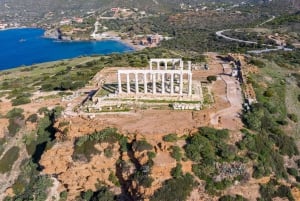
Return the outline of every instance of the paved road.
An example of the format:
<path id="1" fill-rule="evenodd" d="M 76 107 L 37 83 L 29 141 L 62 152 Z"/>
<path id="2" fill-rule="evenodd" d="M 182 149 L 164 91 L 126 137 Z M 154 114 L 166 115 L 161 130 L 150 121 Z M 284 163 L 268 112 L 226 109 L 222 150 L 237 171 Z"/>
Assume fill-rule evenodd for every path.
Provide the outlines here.
<path id="1" fill-rule="evenodd" d="M 250 41 L 238 39 L 229 37 L 223 34 L 223 33 L 227 31 L 231 31 L 233 29 L 224 29 L 226 30 L 221 30 L 216 32 L 216 35 L 223 38 L 227 40 L 243 43 L 250 44 L 256 44 L 258 43 L 254 41 Z M 286 48 L 283 46 L 278 46 L 275 48 L 268 48 L 261 50 L 256 50 L 248 51 L 248 53 L 252 53 L 257 54 L 266 53 L 268 52 L 281 50 L 286 51 L 290 51 L 294 50 L 290 48 Z M 258 25 L 259 26 L 260 26 L 275 19 L 275 16 L 272 16 L 271 18 Z M 271 45 L 266 44 L 262 44 L 263 46 L 270 47 Z"/>
<path id="2" fill-rule="evenodd" d="M 257 42 L 251 41 L 242 40 L 229 37 L 225 35 L 223 35 L 223 32 L 227 31 L 231 31 L 233 29 L 227 29 L 225 30 L 221 30 L 216 32 L 216 35 L 225 39 L 238 42 L 249 44 L 257 44 Z"/>

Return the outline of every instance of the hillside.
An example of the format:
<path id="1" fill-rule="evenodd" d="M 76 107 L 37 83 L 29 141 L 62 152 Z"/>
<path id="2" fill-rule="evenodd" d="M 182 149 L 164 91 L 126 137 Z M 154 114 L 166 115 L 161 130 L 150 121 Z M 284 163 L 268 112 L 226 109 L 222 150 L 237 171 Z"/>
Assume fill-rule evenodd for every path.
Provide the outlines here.
<path id="1" fill-rule="evenodd" d="M 300 201 L 300 48 L 300 23 L 300 14 L 295 7 L 291 8 L 292 1 L 273 0 L 272 2 L 251 0 L 254 6 L 245 5 L 228 9 L 236 0 L 220 0 L 210 9 L 199 11 L 200 6 L 178 8 L 178 3 L 197 4 L 203 1 L 155 0 L 127 0 L 84 1 L 74 0 L 30 1 L 0 0 L 1 6 L 0 15 L 8 15 L 30 23 L 45 20 L 40 17 L 53 10 L 53 23 L 67 16 L 86 15 L 88 11 L 99 9 L 104 10 L 115 6 L 126 7 L 137 7 L 154 15 L 143 17 L 116 18 L 100 21 L 106 29 L 126 36 L 157 33 L 169 36 L 171 40 L 164 40 L 157 46 L 123 54 L 81 56 L 77 58 L 25 66 L 0 72 L 0 201 L 19 201 L 23 200 L 52 201 L 228 201 Z M 264 44 L 292 47 L 290 51 L 280 50 L 256 54 L 247 51 L 267 48 Z M 226 36 L 236 39 L 258 42 L 251 45 L 218 37 L 215 32 L 223 29 Z M 98 16 L 94 15 L 85 19 L 92 28 Z M 156 72 L 147 76 L 145 72 L 166 69 L 170 72 Z M 148 62 L 154 58 L 165 58 L 157 62 Z M 74 23 L 60 28 L 75 28 Z M 177 64 L 173 58 L 183 58 Z M 228 8 L 222 2 L 231 2 Z M 183 70 L 191 74 L 182 75 Z M 225 9 L 216 10 L 222 5 Z M 180 78 L 178 67 L 182 70 Z"/>
<path id="2" fill-rule="evenodd" d="M 4 21 L 11 22 L 17 22 L 23 25 L 29 25 L 45 21 L 45 16 L 49 15 L 50 12 L 54 22 L 63 17 L 74 16 L 82 16 L 91 11 L 102 11 L 109 8 L 116 7 L 121 7 L 136 8 L 150 12 L 156 13 L 159 12 L 168 12 L 174 10 L 180 10 L 180 4 L 184 3 L 186 5 L 197 6 L 214 5 L 216 8 L 243 2 L 242 0 L 220 0 L 216 1 L 208 0 L 158 0 L 149 1 L 145 0 L 131 0 L 127 1 L 119 0 L 90 0 L 86 1 L 82 0 L 43 0 L 39 1 L 29 0 L 20 1 L 14 0 L 0 0 L 0 16 Z M 292 2 L 283 0 L 275 0 L 271 2 L 267 1 L 251 0 L 247 3 L 262 6 L 272 4 L 279 8 L 292 6 Z"/>
<path id="3" fill-rule="evenodd" d="M 288 53 L 282 52 L 258 56 L 246 56 L 239 54 L 224 55 L 216 53 L 207 53 L 197 60 L 193 60 L 194 69 L 193 79 L 203 81 L 204 100 L 204 107 L 200 110 L 173 110 L 169 102 L 156 100 L 143 100 L 141 105 L 124 98 L 127 105 L 104 107 L 97 110 L 91 108 L 98 97 L 114 97 L 106 95 L 115 82 L 117 69 L 139 69 L 147 66 L 147 58 L 164 57 L 168 58 L 176 56 L 170 51 L 157 48 L 134 53 L 119 55 L 86 57 L 31 66 L 2 72 L 0 76 L 1 91 L 0 118 L 1 125 L 0 164 L 0 199 L 7 201 L 18 200 L 77 200 L 86 201 L 101 200 L 109 201 L 119 200 L 172 201 L 176 199 L 189 201 L 196 200 L 266 200 L 281 199 L 293 201 L 299 199 L 299 132 L 299 79 L 299 51 Z M 223 73 L 222 66 L 234 58 L 239 59 L 248 80 L 247 85 L 240 85 L 236 78 Z M 253 104 L 250 109 L 242 110 L 242 91 L 251 85 L 254 89 L 258 103 Z M 89 94 L 98 91 L 94 98 L 82 104 Z M 207 62 L 210 68 L 206 70 L 202 69 L 203 62 Z M 98 88 L 103 82 L 111 87 L 104 87 Z M 209 83 L 209 77 L 216 81 Z"/>

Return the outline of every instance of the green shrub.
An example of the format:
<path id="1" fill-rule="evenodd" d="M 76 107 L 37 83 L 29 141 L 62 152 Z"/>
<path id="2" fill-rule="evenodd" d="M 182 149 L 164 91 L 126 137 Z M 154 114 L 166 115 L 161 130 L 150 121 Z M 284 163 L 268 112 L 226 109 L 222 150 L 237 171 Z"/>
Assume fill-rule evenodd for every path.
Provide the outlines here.
<path id="1" fill-rule="evenodd" d="M 248 128 L 253 130 L 260 131 L 262 127 L 262 118 L 263 118 L 265 114 L 264 109 L 262 104 L 256 103 L 251 106 L 251 111 L 245 112 L 243 115 L 243 120 L 246 125 Z"/>
<path id="2" fill-rule="evenodd" d="M 68 192 L 66 191 L 64 191 L 60 193 L 60 197 L 59 201 L 66 201 L 68 196 Z"/>
<path id="3" fill-rule="evenodd" d="M 147 157 L 148 155 L 149 160 L 151 160 L 156 157 L 156 153 L 154 152 L 149 152 L 151 151 L 147 152 Z"/>
<path id="4" fill-rule="evenodd" d="M 32 114 L 25 120 L 33 123 L 37 122 L 38 118 L 37 114 Z"/>
<path id="5" fill-rule="evenodd" d="M 70 122 L 66 121 L 62 121 L 64 122 L 60 122 L 58 126 L 58 127 L 62 127 L 66 126 L 70 124 Z"/>
<path id="6" fill-rule="evenodd" d="M 145 140 L 140 140 L 142 141 L 137 141 L 133 142 L 132 146 L 133 150 L 135 150 L 139 152 L 140 152 L 148 150 L 152 150 L 153 148 L 154 147 Z"/>
<path id="7" fill-rule="evenodd" d="M 259 60 L 255 59 L 251 59 L 249 62 L 249 63 L 261 68 L 265 67 L 267 65 L 265 63 Z"/>
<path id="8" fill-rule="evenodd" d="M 101 201 L 114 201 L 116 200 L 116 196 L 106 187 L 102 186 L 104 187 L 102 187 L 95 192 L 93 194 L 90 200 L 91 201 L 96 201 L 94 200 Z"/>
<path id="9" fill-rule="evenodd" d="M 18 195 L 22 193 L 23 193 L 26 188 L 26 186 L 24 185 L 25 184 L 17 180 L 12 186 L 12 187 L 14 194 Z"/>
<path id="10" fill-rule="evenodd" d="M 300 102 L 300 95 L 299 93 L 297 100 L 298 98 L 298 102 Z"/>
<path id="11" fill-rule="evenodd" d="M 216 157 L 215 154 L 215 148 L 210 142 L 207 138 L 200 134 L 196 134 L 189 139 L 189 143 L 186 145 L 185 149 L 187 157 L 196 162 L 200 162 L 202 161 L 208 164 L 212 164 L 214 161 Z"/>
<path id="12" fill-rule="evenodd" d="M 253 176 L 257 178 L 268 175 L 273 171 L 275 172 L 278 177 L 286 177 L 286 171 L 284 167 L 283 161 L 283 157 L 275 150 L 274 149 L 274 145 L 273 140 L 270 140 L 270 138 L 268 134 L 264 132 L 256 135 L 249 135 L 245 136 L 241 143 L 245 143 L 245 146 L 249 149 L 247 150 L 257 154 L 257 163 L 254 167 L 254 171 Z"/>
<path id="13" fill-rule="evenodd" d="M 287 172 L 291 175 L 295 177 L 298 176 L 298 170 L 294 168 L 287 168 Z"/>
<path id="14" fill-rule="evenodd" d="M 12 100 L 12 106 L 16 106 L 30 103 L 31 102 L 30 98 L 26 97 L 18 97 Z"/>
<path id="15" fill-rule="evenodd" d="M 89 140 L 82 143 L 79 145 L 76 143 L 74 147 L 74 151 L 72 157 L 73 160 L 77 161 L 86 161 L 84 160 L 90 161 L 93 155 L 101 153 L 98 149 L 95 148 L 96 141 L 91 141 Z"/>
<path id="16" fill-rule="evenodd" d="M 9 124 L 7 128 L 8 128 L 9 134 L 11 136 L 15 136 L 16 133 L 20 130 L 21 126 L 23 123 L 24 116 L 23 114 L 24 110 L 20 108 L 13 108 L 13 109 L 9 111 L 6 115 L 7 118 L 9 118 Z"/>
<path id="17" fill-rule="evenodd" d="M 171 149 L 172 150 L 170 154 L 172 158 L 173 157 L 175 160 L 179 162 L 181 160 L 182 156 L 181 150 L 180 147 L 176 146 L 172 146 Z"/>
<path id="18" fill-rule="evenodd" d="M 55 86 L 55 84 L 49 83 L 44 83 L 46 84 L 42 84 L 41 89 L 43 91 L 50 91 L 54 90 Z"/>
<path id="19" fill-rule="evenodd" d="M 289 201 L 295 201 L 291 193 L 290 188 L 290 187 L 284 185 L 280 185 L 279 182 L 274 179 L 272 179 L 266 184 L 264 184 L 260 185 L 260 190 L 261 198 L 263 198 L 265 200 L 273 200 L 273 198 L 277 197 L 284 198 L 288 198 Z"/>
<path id="20" fill-rule="evenodd" d="M 111 158 L 113 155 L 113 148 L 110 146 L 104 149 L 104 154 L 107 158 Z"/>
<path id="21" fill-rule="evenodd" d="M 38 113 L 41 115 L 47 113 L 49 113 L 49 111 L 47 107 L 41 107 L 43 108 L 39 108 Z"/>
<path id="22" fill-rule="evenodd" d="M 233 195 L 235 196 L 229 195 L 225 195 L 221 197 L 220 197 L 218 201 L 246 201 L 248 200 L 240 195 Z"/>
<path id="23" fill-rule="evenodd" d="M 126 137 L 125 136 L 121 136 L 119 140 L 120 147 L 120 151 L 123 152 L 127 152 L 129 147 L 129 145 Z"/>
<path id="24" fill-rule="evenodd" d="M 109 181 L 111 181 L 114 185 L 119 186 L 120 186 L 120 184 L 118 178 L 116 176 L 112 171 L 109 175 L 109 179 L 108 177 Z"/>
<path id="25" fill-rule="evenodd" d="M 277 189 L 276 190 L 276 185 L 278 184 L 276 180 L 271 179 L 267 184 L 264 184 L 260 185 L 260 189 L 259 189 L 261 196 L 264 200 L 272 200 L 272 199 L 275 194 Z"/>
<path id="26" fill-rule="evenodd" d="M 154 192 L 153 196 L 151 196 L 150 201 L 163 201 L 186 200 L 186 199 L 190 194 L 193 189 L 194 185 L 194 181 L 192 176 L 189 174 L 187 174 L 181 177 L 171 179 L 166 181 L 162 186 L 162 187 Z"/>
<path id="27" fill-rule="evenodd" d="M 24 119 L 24 115 L 23 114 L 24 110 L 21 108 L 13 108 L 13 109 L 9 111 L 6 115 L 6 117 L 10 119 L 15 118 Z"/>
<path id="28" fill-rule="evenodd" d="M 56 118 L 60 117 L 63 111 L 64 111 L 64 107 L 60 106 L 56 106 L 53 110 L 54 118 Z"/>
<path id="29" fill-rule="evenodd" d="M 0 173 L 3 174 L 8 172 L 12 170 L 13 165 L 17 159 L 18 159 L 19 155 L 20 148 L 15 146 L 13 147 L 12 147 L 8 150 L 6 152 L 3 156 L 0 161 Z"/>
<path id="30" fill-rule="evenodd" d="M 177 178 L 183 175 L 182 169 L 182 165 L 179 163 L 177 163 L 176 167 L 172 168 L 171 173 L 172 177 Z"/>
<path id="31" fill-rule="evenodd" d="M 266 97 L 270 97 L 274 96 L 275 93 L 273 89 L 272 88 L 268 88 L 264 93 L 265 98 Z"/>
<path id="32" fill-rule="evenodd" d="M 284 120 L 277 120 L 276 122 L 280 125 L 284 126 L 287 125 L 288 125 L 288 121 Z"/>
<path id="33" fill-rule="evenodd" d="M 90 201 L 93 196 L 94 192 L 92 190 L 88 190 L 85 192 L 81 192 L 80 195 L 81 199 L 79 198 L 75 199 L 79 201 L 81 201 L 79 200 Z"/>
<path id="34" fill-rule="evenodd" d="M 97 131 L 89 135 L 87 135 L 80 137 L 76 139 L 76 145 L 80 146 L 82 144 L 87 141 L 96 141 L 100 143 L 105 142 L 111 144 L 113 144 L 119 141 L 122 137 L 120 134 L 118 134 L 116 129 L 114 128 L 106 128 L 100 131 Z"/>
<path id="35" fill-rule="evenodd" d="M 291 191 L 290 187 L 284 185 L 280 185 L 278 189 L 277 190 L 276 195 L 281 198 L 288 198 L 289 201 L 295 201 L 295 199 L 294 199 L 292 194 Z"/>
<path id="36" fill-rule="evenodd" d="M 75 160 L 87 160 L 89 161 L 94 154 L 98 154 L 101 152 L 95 148 L 95 144 L 100 143 L 106 142 L 112 145 L 117 142 L 119 142 L 121 146 L 121 149 L 127 149 L 127 139 L 119 134 L 118 134 L 116 129 L 112 128 L 107 128 L 100 131 L 95 132 L 89 135 L 81 136 L 83 137 L 76 138 L 74 147 L 74 151 L 72 157 Z M 105 151 L 105 156 L 110 157 L 112 156 L 112 147 L 108 147 Z"/>
<path id="37" fill-rule="evenodd" d="M 209 76 L 208 75 L 207 80 L 210 82 L 218 80 L 217 79 L 217 77 L 213 75 Z"/>
<path id="38" fill-rule="evenodd" d="M 207 179 L 206 182 L 205 188 L 208 193 L 213 195 L 214 194 L 216 193 L 216 190 L 223 190 L 230 186 L 231 184 L 232 186 L 232 181 L 225 179 L 221 180 L 223 181 L 217 182 L 213 181 L 213 179 Z"/>
<path id="39" fill-rule="evenodd" d="M 15 136 L 15 134 L 19 131 L 21 127 L 18 119 L 9 119 L 9 124 L 7 128 L 8 128 L 9 134 L 11 136 Z"/>
<path id="40" fill-rule="evenodd" d="M 146 174 L 140 171 L 136 171 L 138 172 L 135 172 L 133 176 L 133 181 L 134 179 L 137 183 L 137 184 L 146 188 L 147 188 L 151 187 L 152 183 L 154 180 L 153 178 Z"/>
<path id="41" fill-rule="evenodd" d="M 178 138 L 176 134 L 169 134 L 163 137 L 163 141 L 168 142 L 175 142 L 179 139 Z"/>
<path id="42" fill-rule="evenodd" d="M 291 113 L 287 115 L 289 119 L 293 121 L 294 122 L 298 122 L 298 118 L 296 114 L 292 113 Z"/>

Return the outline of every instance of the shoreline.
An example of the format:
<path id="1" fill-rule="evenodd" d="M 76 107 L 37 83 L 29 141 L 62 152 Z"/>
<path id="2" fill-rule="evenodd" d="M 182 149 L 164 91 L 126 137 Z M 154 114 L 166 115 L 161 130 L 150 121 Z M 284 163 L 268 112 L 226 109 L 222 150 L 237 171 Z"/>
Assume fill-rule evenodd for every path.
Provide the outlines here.
<path id="1" fill-rule="evenodd" d="M 42 37 L 50 39 L 57 40 L 63 42 L 92 42 L 111 41 L 115 41 L 121 43 L 126 46 L 131 48 L 134 51 L 138 51 L 143 49 L 147 47 L 140 45 L 138 45 L 133 43 L 132 39 L 121 39 L 116 31 L 108 31 L 101 34 L 105 34 L 104 35 L 99 37 L 100 36 L 92 36 L 92 35 L 88 38 L 81 39 L 73 38 L 73 40 L 71 35 L 69 35 L 65 36 L 61 35 L 60 31 L 56 29 L 52 29 L 48 30 L 43 29 L 44 31 L 44 33 Z"/>
<path id="2" fill-rule="evenodd" d="M 118 40 L 114 40 L 117 41 L 125 45 L 130 47 L 135 51 L 139 51 L 145 49 L 146 47 L 144 46 L 133 44 L 131 40 L 129 39 L 122 39 Z"/>
<path id="3" fill-rule="evenodd" d="M 82 56 L 103 55 L 109 55 L 117 52 L 121 54 L 131 53 L 143 49 L 143 47 L 133 44 L 131 40 L 122 40 L 118 38 L 106 38 L 98 40 L 88 39 L 90 40 L 59 40 L 56 38 L 51 38 L 44 35 L 44 29 L 38 28 L 30 27 L 29 34 L 31 30 L 35 33 L 37 37 L 35 37 L 37 41 L 47 39 L 49 42 L 46 43 L 54 43 L 58 42 L 67 43 L 73 43 L 75 47 L 77 43 L 86 43 L 86 45 L 91 44 L 97 44 L 98 47 L 103 46 L 97 53 L 93 53 L 89 54 L 87 53 L 83 54 L 81 53 L 75 56 L 67 56 L 62 58 L 56 59 L 56 57 L 50 58 L 52 59 L 40 60 L 32 59 L 32 63 L 31 61 L 11 62 L 5 62 L 0 65 L 0 72 L 10 69 L 27 66 L 31 66 L 37 64 L 48 62 L 57 61 L 67 59 L 71 59 Z M 1 34 L 8 35 L 15 34 L 13 33 L 24 32 L 21 30 L 25 30 L 29 27 L 11 27 L 11 28 L 0 30 Z M 108 53 L 102 52 L 102 49 L 106 47 L 115 46 L 116 50 Z M 17 37 L 12 39 L 20 42 L 20 38 Z M 16 30 L 11 32 L 5 32 L 5 30 Z M 27 45 L 27 43 L 22 43 L 22 46 Z M 37 32 L 33 30 L 41 30 Z M 117 51 L 118 48 L 122 52 Z M 54 51 L 60 50 L 59 48 Z M 108 43 L 104 42 L 108 40 Z M 25 38 L 24 40 L 26 40 L 26 36 Z"/>
<path id="4" fill-rule="evenodd" d="M 56 37 L 58 36 L 45 35 L 46 32 L 49 31 L 44 28 L 40 27 L 32 27 L 22 26 L 20 27 L 12 27 L 1 29 L 0 30 L 1 31 L 15 30 L 22 29 L 40 29 L 44 31 L 43 35 L 41 37 L 48 39 L 57 40 L 63 42 L 95 42 L 108 41 L 108 40 L 112 41 L 116 41 L 121 43 L 133 49 L 133 51 L 139 51 L 144 49 L 148 47 L 145 46 L 139 45 L 133 43 L 131 39 L 120 39 L 112 38 L 116 36 L 114 31 L 110 31 L 110 33 L 114 33 L 115 34 L 110 35 L 111 38 L 93 39 L 74 40 L 60 39 Z"/>
<path id="5" fill-rule="evenodd" d="M 16 29 L 14 30 L 21 29 L 28 29 L 26 28 L 30 29 L 30 28 L 34 29 L 38 27 L 29 27 L 23 26 L 21 27 L 12 27 L 1 29 L 0 30 L 1 31 L 5 31 L 12 30 Z"/>

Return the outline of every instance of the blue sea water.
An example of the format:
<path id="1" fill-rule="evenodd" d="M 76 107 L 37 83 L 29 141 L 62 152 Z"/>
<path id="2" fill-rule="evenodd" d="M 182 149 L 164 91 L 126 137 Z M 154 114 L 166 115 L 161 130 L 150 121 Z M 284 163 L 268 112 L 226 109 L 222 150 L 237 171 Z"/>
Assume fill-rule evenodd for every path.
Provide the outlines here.
<path id="1" fill-rule="evenodd" d="M 45 62 L 71 58 L 82 56 L 97 54 L 101 54 L 120 53 L 132 51 L 134 50 L 132 48 L 120 42 L 111 40 L 103 41 L 96 41 L 74 42 L 64 42 L 52 39 L 43 38 L 44 30 L 40 29 L 32 28 L 25 28 L 23 29 L 12 29 L 8 30 L 0 31 L 0 70 L 8 69 L 17 67 L 23 65 L 30 65 Z"/>

